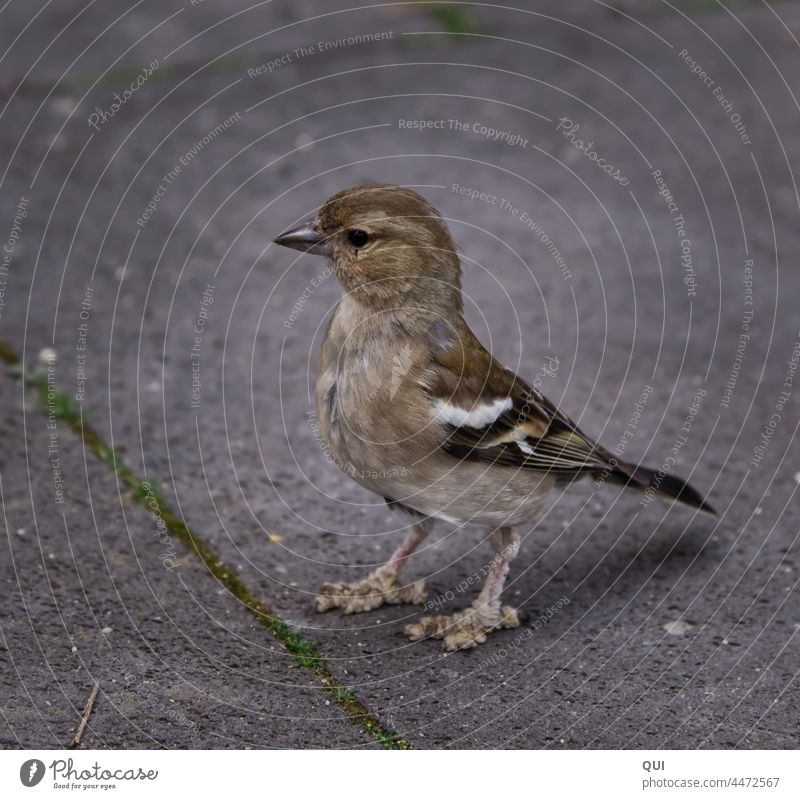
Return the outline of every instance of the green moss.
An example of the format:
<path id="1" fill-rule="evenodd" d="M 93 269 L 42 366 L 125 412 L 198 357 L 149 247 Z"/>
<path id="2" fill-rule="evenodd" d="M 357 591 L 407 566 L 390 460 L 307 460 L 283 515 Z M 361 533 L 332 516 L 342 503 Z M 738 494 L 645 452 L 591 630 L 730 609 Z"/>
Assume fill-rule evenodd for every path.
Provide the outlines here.
<path id="1" fill-rule="evenodd" d="M 398 749 L 409 749 L 411 748 L 410 744 L 399 735 L 395 733 L 390 733 L 383 730 L 376 730 L 372 732 L 374 736 L 384 748 L 393 750 Z"/>
<path id="2" fill-rule="evenodd" d="M 355 701 L 356 697 L 351 690 L 342 685 L 338 685 L 334 688 L 333 693 L 334 697 L 339 704 Z"/>
<path id="3" fill-rule="evenodd" d="M 0 357 L 7 365 L 9 373 L 19 375 L 21 375 L 23 370 L 20 360 L 12 348 L 7 345 L 4 341 L 0 340 Z"/>
<path id="4" fill-rule="evenodd" d="M 437 4 L 428 6 L 428 13 L 437 23 L 442 30 L 449 35 L 456 37 L 460 35 L 479 32 L 479 27 L 468 11 L 456 4 Z"/>
<path id="5" fill-rule="evenodd" d="M 298 666 L 317 672 L 325 672 L 326 665 L 318 650 L 317 643 L 304 640 L 297 631 L 292 629 L 285 622 L 276 619 L 273 634 L 280 638 L 287 650 L 296 656 Z"/>
<path id="6" fill-rule="evenodd" d="M 56 388 L 54 384 L 48 382 L 48 375 L 47 368 L 40 366 L 30 370 L 25 370 L 21 364 L 17 363 L 14 367 L 13 371 L 24 380 L 26 384 L 36 391 L 45 410 L 48 414 L 65 421 L 69 424 L 79 423 L 81 418 L 81 409 L 69 394 Z"/>
<path id="7" fill-rule="evenodd" d="M 23 368 L 15 352 L 0 339 L 0 359 L 6 363 L 8 373 L 20 377 L 34 389 L 45 412 L 53 413 L 79 436 L 87 448 L 112 469 L 119 482 L 128 489 L 131 497 L 150 513 L 162 519 L 171 534 L 197 555 L 212 576 L 227 589 L 292 656 L 295 668 L 303 668 L 314 674 L 351 720 L 388 749 L 411 749 L 410 744 L 397 734 L 387 730 L 354 695 L 350 690 L 341 685 L 331 673 L 315 642 L 304 639 L 298 631 L 274 613 L 247 588 L 235 571 L 227 566 L 220 558 L 169 506 L 157 481 L 151 480 L 144 481 L 126 464 L 122 453 L 107 444 L 86 422 L 82 408 L 74 403 L 70 397 L 47 383 L 47 370 L 41 367 L 28 371 Z"/>

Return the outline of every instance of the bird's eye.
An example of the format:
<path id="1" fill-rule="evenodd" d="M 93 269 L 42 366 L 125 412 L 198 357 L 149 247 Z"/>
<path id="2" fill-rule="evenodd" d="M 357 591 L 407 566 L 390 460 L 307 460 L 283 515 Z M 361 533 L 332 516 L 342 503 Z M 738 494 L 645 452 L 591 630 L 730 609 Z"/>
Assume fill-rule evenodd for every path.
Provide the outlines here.
<path id="1" fill-rule="evenodd" d="M 365 246 L 369 239 L 369 236 L 367 232 L 361 229 L 351 229 L 348 234 L 348 240 L 354 247 L 359 248 Z"/>

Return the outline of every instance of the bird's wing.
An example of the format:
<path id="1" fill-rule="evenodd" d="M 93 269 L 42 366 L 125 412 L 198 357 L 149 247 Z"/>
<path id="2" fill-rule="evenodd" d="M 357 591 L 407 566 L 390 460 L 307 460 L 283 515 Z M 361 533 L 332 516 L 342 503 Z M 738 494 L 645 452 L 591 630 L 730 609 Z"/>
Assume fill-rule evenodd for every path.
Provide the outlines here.
<path id="1" fill-rule="evenodd" d="M 582 432 L 572 420 L 545 397 L 495 360 L 464 325 L 454 342 L 441 335 L 433 336 L 433 355 L 424 382 L 441 435 L 439 446 L 451 456 L 550 474 L 565 481 L 587 474 L 602 475 L 609 482 L 651 491 L 715 515 L 715 511 L 700 493 L 677 476 L 620 461 Z"/>
<path id="2" fill-rule="evenodd" d="M 610 454 L 580 431 L 576 424 L 542 394 L 495 360 L 470 333 L 462 344 L 437 352 L 430 369 L 428 383 L 435 417 L 443 429 L 442 449 L 460 459 L 475 460 L 571 477 L 586 473 L 597 473 L 609 467 Z"/>

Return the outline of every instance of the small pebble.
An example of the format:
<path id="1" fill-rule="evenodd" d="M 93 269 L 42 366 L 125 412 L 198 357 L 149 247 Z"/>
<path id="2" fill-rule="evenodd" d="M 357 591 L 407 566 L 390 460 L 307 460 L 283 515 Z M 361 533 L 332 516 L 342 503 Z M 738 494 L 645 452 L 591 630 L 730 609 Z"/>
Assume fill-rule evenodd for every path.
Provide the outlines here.
<path id="1" fill-rule="evenodd" d="M 682 635 L 691 630 L 693 626 L 681 620 L 672 620 L 661 626 L 668 634 L 677 636 Z"/>
<path id="2" fill-rule="evenodd" d="M 56 113 L 65 117 L 69 117 L 78 105 L 73 98 L 65 97 L 56 97 L 50 100 L 49 107 Z"/>
<path id="3" fill-rule="evenodd" d="M 313 147 L 313 137 L 306 133 L 299 133 L 295 139 L 295 147 L 307 152 Z"/>
<path id="4" fill-rule="evenodd" d="M 42 364 L 48 365 L 57 361 L 57 352 L 51 347 L 44 347 L 39 352 L 37 357 L 39 362 Z"/>

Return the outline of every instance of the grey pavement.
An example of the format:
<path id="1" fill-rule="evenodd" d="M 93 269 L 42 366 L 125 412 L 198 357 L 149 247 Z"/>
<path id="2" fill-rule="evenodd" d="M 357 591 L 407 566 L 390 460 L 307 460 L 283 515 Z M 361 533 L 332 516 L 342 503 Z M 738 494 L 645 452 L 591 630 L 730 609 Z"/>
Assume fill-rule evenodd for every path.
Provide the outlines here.
<path id="1" fill-rule="evenodd" d="M 15 431 L 7 468 L 2 473 L 4 537 L 2 631 L 2 718 L 0 742 L 4 747 L 64 747 L 71 741 L 95 679 L 102 691 L 83 742 L 93 748 L 168 746 L 179 747 L 365 747 L 373 744 L 321 691 L 310 675 L 291 667 L 291 659 L 179 543 L 158 529 L 156 519 L 120 492 L 108 469 L 83 447 L 79 437 L 29 403 L 22 418 L 18 386 L 5 379 L 1 385 L 4 432 Z M 68 496 L 61 503 L 55 476 L 63 473 Z"/>
<path id="2" fill-rule="evenodd" d="M 2 79 L 0 242 L 14 235 L 6 267 L 0 337 L 33 370 L 44 347 L 55 350 L 54 382 L 79 404 L 88 422 L 269 607 L 319 649 L 331 672 L 383 726 L 417 747 L 793 748 L 798 746 L 798 400 L 791 359 L 800 339 L 798 194 L 800 9 L 791 4 L 625 3 L 615 7 L 582 0 L 563 9 L 527 2 L 523 10 L 407 4 L 354 9 L 352 3 L 192 4 L 97 4 L 63 3 L 29 23 L 31 11 L 13 3 L 0 14 L 0 52 L 8 50 Z M 586 483 L 557 498 L 539 524 L 523 531 L 523 551 L 512 567 L 507 597 L 529 617 L 521 630 L 497 633 L 475 651 L 445 655 L 438 642 L 408 643 L 401 629 L 421 608 L 393 607 L 349 617 L 311 612 L 313 593 L 325 579 L 355 579 L 389 555 L 405 522 L 329 464 L 314 432 L 309 395 L 322 326 L 340 291 L 320 260 L 271 246 L 272 238 L 337 190 L 370 179 L 416 186 L 447 216 L 464 256 L 468 319 L 496 356 L 531 379 L 551 355 L 560 363 L 541 388 L 608 447 L 658 468 L 676 448 L 675 470 L 709 493 L 720 520 Z M 153 534 L 154 520 L 64 423 L 57 427 L 64 502 L 56 503 L 47 411 L 9 369 L 0 374 L 6 601 L 1 611 L 2 746 L 61 746 L 71 737 L 94 678 L 102 688 L 84 743 L 100 747 L 367 747 L 378 745 L 325 691 L 185 547 L 171 571 Z M 442 525 L 409 565 L 449 610 L 468 604 L 490 552 L 482 531 Z M 114 114 L 113 97 L 147 75 Z M 576 144 L 579 140 L 612 167 L 610 175 Z M 438 121 L 439 127 L 416 130 L 406 120 Z"/>

